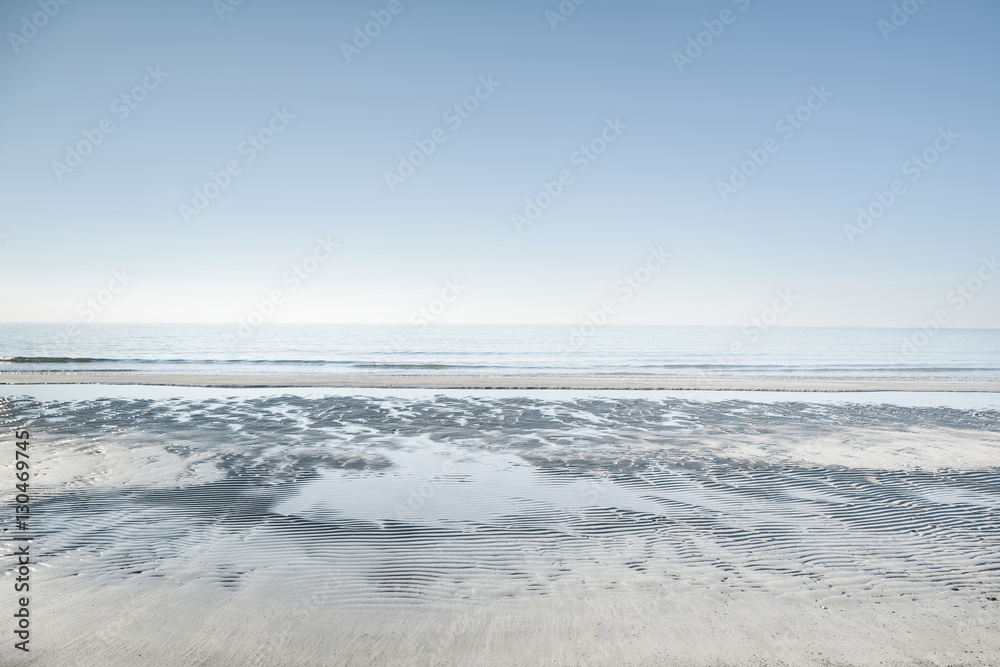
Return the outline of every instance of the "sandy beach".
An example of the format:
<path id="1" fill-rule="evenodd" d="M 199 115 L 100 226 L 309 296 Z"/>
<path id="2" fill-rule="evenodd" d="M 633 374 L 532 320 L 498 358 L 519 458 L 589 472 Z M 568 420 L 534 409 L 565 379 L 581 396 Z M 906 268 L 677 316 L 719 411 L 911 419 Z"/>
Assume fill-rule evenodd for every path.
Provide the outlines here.
<path id="1" fill-rule="evenodd" d="M 310 387 L 354 388 L 499 389 L 509 389 L 668 390 L 708 390 L 816 392 L 1000 392 L 1000 381 L 952 380 L 938 381 L 907 378 L 853 378 L 823 379 L 799 377 L 763 378 L 679 378 L 643 375 L 625 376 L 610 376 L 575 374 L 474 376 L 470 375 L 244 375 L 88 373 L 53 373 L 0 373 L 0 385 L 47 385 L 70 384 L 139 385 L 190 387 L 249 388 L 279 388 Z"/>
<path id="2" fill-rule="evenodd" d="M 296 396 L 276 390 L 239 398 L 209 389 L 167 398 L 31 399 L 29 386 L 10 387 L 21 398 L 0 400 L 0 423 L 31 429 L 35 498 L 31 523 L 36 531 L 32 654 L 23 665 L 587 664 L 606 665 L 991 665 L 1000 651 L 1000 581 L 994 558 L 1000 538 L 1000 411 L 881 403 L 623 398 L 567 397 L 562 393 L 396 396 L 389 390 L 356 395 Z M 2 461 L 0 477 L 12 473 L 10 461 Z"/>

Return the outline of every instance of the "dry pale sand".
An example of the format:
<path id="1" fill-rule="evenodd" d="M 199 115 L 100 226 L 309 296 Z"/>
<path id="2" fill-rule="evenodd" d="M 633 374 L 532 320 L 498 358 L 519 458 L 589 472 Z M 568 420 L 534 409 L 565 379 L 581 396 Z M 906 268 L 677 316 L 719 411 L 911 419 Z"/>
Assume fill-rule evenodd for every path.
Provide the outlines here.
<path id="1" fill-rule="evenodd" d="M 323 387 L 338 388 L 506 389 L 669 390 L 717 390 L 823 392 L 865 392 L 888 391 L 923 392 L 1000 392 L 1000 381 L 936 381 L 907 378 L 885 379 L 874 378 L 822 379 L 801 377 L 740 379 L 736 378 L 685 378 L 638 375 L 630 376 L 544 375 L 465 376 L 451 375 L 216 375 L 86 373 L 0 373 L 0 385 L 100 384 L 111 385 L 150 385 L 188 387 L 267 388 Z"/>
<path id="2" fill-rule="evenodd" d="M 710 667 L 853 666 L 909 667 L 914 665 L 993 666 L 1000 655 L 1000 617 L 988 602 L 902 599 L 865 604 L 837 594 L 820 596 L 789 591 L 727 591 L 674 584 L 646 589 L 597 591 L 571 588 L 548 598 L 496 600 L 490 603 L 464 603 L 372 610 L 289 604 L 281 590 L 224 592 L 146 582 L 145 586 L 110 585 L 99 588 L 77 578 L 74 582 L 39 581 L 39 589 L 48 593 L 39 599 L 37 644 L 30 658 L 17 664 L 101 667 L 109 665 L 203 666 L 434 665 L 621 665 Z"/>

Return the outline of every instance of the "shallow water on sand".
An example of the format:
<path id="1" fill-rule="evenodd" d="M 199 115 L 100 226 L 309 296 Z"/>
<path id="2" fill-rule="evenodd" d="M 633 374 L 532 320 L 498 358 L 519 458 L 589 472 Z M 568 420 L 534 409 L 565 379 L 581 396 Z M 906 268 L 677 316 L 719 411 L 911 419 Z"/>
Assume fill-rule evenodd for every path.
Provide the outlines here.
<path id="1" fill-rule="evenodd" d="M 819 605 L 832 598 L 872 601 L 918 598 L 984 602 L 1000 595 L 996 553 L 1000 540 L 1000 414 L 994 411 L 870 404 L 753 403 L 737 400 L 634 399 L 509 396 L 285 396 L 232 398 L 110 398 L 74 401 L 1 400 L 3 426 L 31 429 L 35 459 L 34 548 L 51 581 L 79 578 L 103 585 L 189 587 L 223 596 L 258 591 L 305 608 L 478 604 L 579 592 L 687 589 L 809 594 Z"/>

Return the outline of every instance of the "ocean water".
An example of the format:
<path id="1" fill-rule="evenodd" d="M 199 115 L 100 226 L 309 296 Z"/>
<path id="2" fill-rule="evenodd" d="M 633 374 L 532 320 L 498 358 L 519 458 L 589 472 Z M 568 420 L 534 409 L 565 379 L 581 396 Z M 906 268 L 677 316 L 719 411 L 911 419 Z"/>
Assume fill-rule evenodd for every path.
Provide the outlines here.
<path id="1" fill-rule="evenodd" d="M 89 372 L 215 374 L 393 374 L 492 375 L 550 373 L 756 378 L 760 377 L 895 378 L 978 380 L 1000 379 L 1000 330 L 922 330 L 854 328 L 773 328 L 765 331 L 723 327 L 654 327 L 650 326 L 587 328 L 552 325 L 279 325 L 239 329 L 233 325 L 86 324 L 0 324 L 0 372 Z"/>

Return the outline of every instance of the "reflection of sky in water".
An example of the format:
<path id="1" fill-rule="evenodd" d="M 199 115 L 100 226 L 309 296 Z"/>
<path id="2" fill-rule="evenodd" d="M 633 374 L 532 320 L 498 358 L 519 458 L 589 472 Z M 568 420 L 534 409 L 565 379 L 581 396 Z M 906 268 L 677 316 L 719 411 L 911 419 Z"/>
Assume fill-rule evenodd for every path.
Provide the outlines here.
<path id="1" fill-rule="evenodd" d="M 340 518 L 370 521 L 397 520 L 420 523 L 449 522 L 485 522 L 494 517 L 523 514 L 528 506 L 536 513 L 546 508 L 563 512 L 598 507 L 613 507 L 637 512 L 658 513 L 661 509 L 656 503 L 643 498 L 642 494 L 599 477 L 558 477 L 543 474 L 516 455 L 480 451 L 473 454 L 439 448 L 384 452 L 395 466 L 376 475 L 337 470 L 322 470 L 319 478 L 304 485 L 297 494 L 273 507 L 275 513 L 313 518 L 334 512 Z"/>

